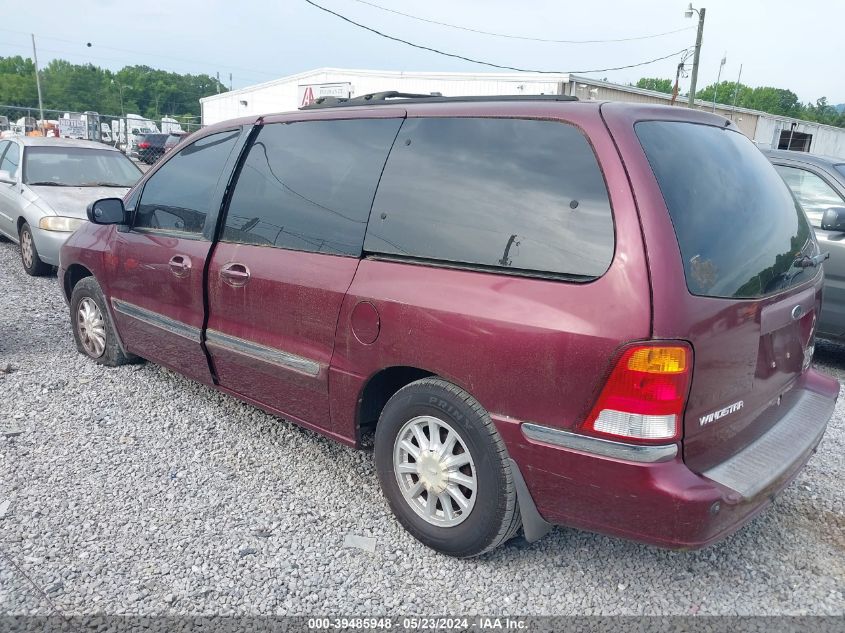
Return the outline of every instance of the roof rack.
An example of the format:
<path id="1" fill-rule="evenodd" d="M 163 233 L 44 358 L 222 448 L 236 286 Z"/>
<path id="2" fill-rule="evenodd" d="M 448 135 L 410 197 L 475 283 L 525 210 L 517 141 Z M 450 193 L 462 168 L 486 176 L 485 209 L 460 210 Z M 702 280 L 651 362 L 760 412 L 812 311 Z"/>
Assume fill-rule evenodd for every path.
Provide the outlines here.
<path id="1" fill-rule="evenodd" d="M 424 94 L 404 93 L 396 91 L 382 91 L 349 98 L 328 96 L 318 98 L 312 104 L 299 108 L 303 110 L 336 107 L 368 105 L 390 105 L 398 102 L 429 103 L 458 102 L 490 102 L 513 101 L 578 101 L 578 97 L 566 95 L 495 95 L 473 96 L 443 96 L 439 93 L 431 94 Z"/>

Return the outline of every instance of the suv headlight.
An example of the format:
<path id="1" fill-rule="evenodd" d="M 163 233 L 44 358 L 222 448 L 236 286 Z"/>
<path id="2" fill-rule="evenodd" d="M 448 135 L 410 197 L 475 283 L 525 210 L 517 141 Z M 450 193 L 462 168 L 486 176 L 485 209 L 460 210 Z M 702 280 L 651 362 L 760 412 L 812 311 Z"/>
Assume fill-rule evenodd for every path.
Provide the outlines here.
<path id="1" fill-rule="evenodd" d="M 57 216 L 45 216 L 39 220 L 39 228 L 43 230 L 65 232 L 72 232 L 84 224 L 87 220 L 76 218 Z"/>

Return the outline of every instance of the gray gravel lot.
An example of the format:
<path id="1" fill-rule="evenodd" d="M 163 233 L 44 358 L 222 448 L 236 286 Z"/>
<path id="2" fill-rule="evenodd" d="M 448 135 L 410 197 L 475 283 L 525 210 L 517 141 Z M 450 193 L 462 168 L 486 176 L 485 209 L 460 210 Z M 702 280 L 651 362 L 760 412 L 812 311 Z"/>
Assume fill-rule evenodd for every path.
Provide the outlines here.
<path id="1" fill-rule="evenodd" d="M 0 431 L 20 430 L 18 437 L 0 437 L 0 503 L 11 502 L 0 522 L 0 613 L 67 614 L 200 614 L 466 614 L 843 614 L 845 567 L 845 401 L 841 401 L 820 450 L 794 484 L 780 496 L 774 507 L 738 534 L 707 550 L 689 553 L 670 552 L 569 529 L 559 529 L 532 546 L 519 539 L 479 559 L 460 561 L 438 555 L 418 544 L 394 521 L 379 490 L 371 452 L 350 450 L 152 364 L 106 369 L 84 359 L 74 349 L 67 311 L 54 277 L 31 279 L 24 274 L 13 244 L 0 242 L 0 370 L 10 363 L 13 373 L 0 373 Z M 845 347 L 821 343 L 815 365 L 841 379 L 845 376 Z M 348 534 L 375 538 L 375 553 L 343 546 Z"/>

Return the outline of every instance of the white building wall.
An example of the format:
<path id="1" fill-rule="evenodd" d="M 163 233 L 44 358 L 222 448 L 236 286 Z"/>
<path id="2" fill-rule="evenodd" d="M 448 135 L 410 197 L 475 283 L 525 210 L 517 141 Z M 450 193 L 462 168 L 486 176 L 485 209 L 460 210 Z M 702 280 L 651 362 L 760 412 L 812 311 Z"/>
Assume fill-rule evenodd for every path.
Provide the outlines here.
<path id="1" fill-rule="evenodd" d="M 789 132 L 794 122 L 795 125 L 794 131 L 812 135 L 809 149 L 810 153 L 841 158 L 845 158 L 845 129 L 791 118 L 771 116 L 761 117 L 756 132 L 753 138 L 756 144 L 761 147 L 777 149 L 780 136 L 783 131 Z"/>
<path id="2" fill-rule="evenodd" d="M 203 125 L 207 125 L 232 118 L 296 110 L 299 106 L 299 86 L 334 83 L 350 83 L 351 96 L 394 90 L 410 93 L 427 94 L 438 92 L 445 96 L 464 96 L 529 94 L 558 94 L 560 83 L 568 81 L 568 75 L 490 73 L 479 75 L 464 73 L 413 73 L 382 71 L 359 71 L 336 69 L 321 69 L 270 82 L 201 99 Z"/>

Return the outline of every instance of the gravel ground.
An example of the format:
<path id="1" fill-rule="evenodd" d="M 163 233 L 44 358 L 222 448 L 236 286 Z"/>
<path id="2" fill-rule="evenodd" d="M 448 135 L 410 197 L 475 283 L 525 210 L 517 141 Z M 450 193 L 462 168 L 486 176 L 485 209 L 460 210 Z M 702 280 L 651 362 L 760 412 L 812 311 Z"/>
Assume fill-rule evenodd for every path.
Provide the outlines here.
<path id="1" fill-rule="evenodd" d="M 380 495 L 371 452 L 351 450 L 150 364 L 108 370 L 82 358 L 73 346 L 67 311 L 54 278 L 30 279 L 23 273 L 14 245 L 0 242 L 0 369 L 10 364 L 14 372 L 0 375 L 0 430 L 20 429 L 20 436 L 0 438 L 0 516 L 5 501 L 11 502 L 0 522 L 0 613 L 125 614 L 468 614 L 843 614 L 845 566 L 845 400 L 841 400 L 819 452 L 773 508 L 736 535 L 709 549 L 690 553 L 670 552 L 569 529 L 558 529 L 533 546 L 518 539 L 481 558 L 459 562 L 423 548 L 400 528 Z M 815 365 L 841 379 L 845 378 L 845 348 L 822 342 Z M 343 545 L 349 534 L 375 538 L 375 553 Z"/>

